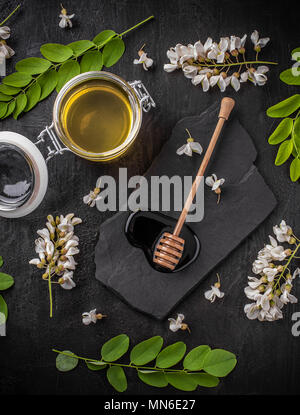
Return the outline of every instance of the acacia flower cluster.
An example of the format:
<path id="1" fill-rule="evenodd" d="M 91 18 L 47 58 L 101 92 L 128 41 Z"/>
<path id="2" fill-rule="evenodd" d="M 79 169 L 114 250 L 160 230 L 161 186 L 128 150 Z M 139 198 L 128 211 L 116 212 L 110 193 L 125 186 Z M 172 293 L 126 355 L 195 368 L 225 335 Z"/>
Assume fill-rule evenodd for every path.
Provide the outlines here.
<path id="1" fill-rule="evenodd" d="M 64 289 L 69 290 L 77 286 L 73 280 L 73 273 L 77 264 L 74 259 L 74 255 L 79 253 L 78 245 L 80 240 L 74 233 L 74 227 L 78 224 L 82 223 L 81 219 L 76 217 L 72 213 L 65 216 L 61 215 L 55 218 L 51 215 L 47 216 L 46 228 L 36 231 L 39 236 L 35 241 L 35 251 L 39 256 L 29 261 L 30 264 L 35 265 L 40 269 L 44 270 L 42 278 L 48 282 L 50 302 L 50 317 L 52 317 L 52 293 L 51 286 L 54 282 L 58 284 Z M 56 277 L 56 281 L 52 280 Z"/>
<path id="2" fill-rule="evenodd" d="M 289 267 L 293 258 L 297 258 L 295 255 L 300 247 L 300 239 L 295 236 L 291 227 L 287 225 L 283 219 L 279 226 L 274 226 L 273 231 L 276 237 L 269 236 L 270 242 L 262 249 L 258 253 L 257 259 L 253 262 L 252 270 L 258 277 L 248 276 L 248 285 L 244 290 L 247 297 L 255 302 L 246 305 L 244 311 L 249 319 L 257 319 L 260 321 L 274 321 L 283 318 L 282 307 L 289 303 L 297 303 L 298 300 L 291 292 L 295 278 L 300 275 L 300 268 L 296 268 L 292 274 Z M 288 248 L 278 244 L 278 242 L 290 244 Z"/>
<path id="3" fill-rule="evenodd" d="M 240 88 L 240 83 L 249 81 L 255 85 L 261 86 L 265 84 L 267 80 L 266 72 L 270 69 L 265 64 L 277 64 L 273 62 L 264 62 L 258 60 L 258 55 L 262 48 L 269 42 L 270 38 L 260 38 L 256 29 L 251 35 L 251 39 L 256 56 L 255 61 L 248 61 L 246 58 L 246 50 L 245 45 L 247 37 L 246 33 L 242 38 L 236 36 L 222 37 L 218 43 L 214 42 L 210 36 L 203 45 L 200 40 L 193 44 L 184 45 L 178 44 L 167 51 L 167 56 L 170 62 L 164 65 L 165 72 L 172 72 L 178 69 L 182 70 L 185 77 L 191 80 L 192 84 L 196 86 L 201 85 L 204 92 L 208 91 L 210 87 L 217 85 L 223 93 L 230 84 L 237 92 Z M 230 69 L 235 70 L 229 74 Z M 255 67 L 252 65 L 260 65 Z"/>

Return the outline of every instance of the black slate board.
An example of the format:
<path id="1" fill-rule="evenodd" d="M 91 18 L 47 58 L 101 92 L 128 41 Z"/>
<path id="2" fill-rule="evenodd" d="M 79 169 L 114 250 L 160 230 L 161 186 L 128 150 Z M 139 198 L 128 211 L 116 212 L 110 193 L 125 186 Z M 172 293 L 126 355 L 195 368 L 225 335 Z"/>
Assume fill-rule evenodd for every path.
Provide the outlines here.
<path id="1" fill-rule="evenodd" d="M 128 212 L 119 213 L 101 225 L 99 240 L 95 250 L 96 278 L 112 290 L 133 307 L 158 319 L 164 319 L 176 305 L 221 261 L 264 220 L 276 205 L 276 200 L 253 163 L 257 154 L 251 139 L 237 119 L 236 115 L 232 114 L 231 119 L 225 126 L 223 133 L 213 157 L 206 171 L 206 176 L 215 173 L 226 180 L 224 185 L 220 204 L 216 205 L 216 195 L 205 185 L 205 210 L 204 219 L 199 223 L 188 223 L 200 239 L 202 247 L 199 257 L 190 267 L 174 274 L 159 273 L 150 267 L 142 251 L 130 245 L 124 233 L 125 224 L 128 217 Z M 220 104 L 215 104 L 199 116 L 185 118 L 178 122 L 174 128 L 171 136 L 146 174 L 146 178 L 152 175 L 182 176 L 191 175 L 195 176 L 216 124 Z M 176 149 L 185 143 L 187 127 L 193 136 L 200 142 L 204 149 L 203 155 L 190 157 L 176 155 Z M 179 217 L 179 212 L 169 212 L 172 217 Z"/>

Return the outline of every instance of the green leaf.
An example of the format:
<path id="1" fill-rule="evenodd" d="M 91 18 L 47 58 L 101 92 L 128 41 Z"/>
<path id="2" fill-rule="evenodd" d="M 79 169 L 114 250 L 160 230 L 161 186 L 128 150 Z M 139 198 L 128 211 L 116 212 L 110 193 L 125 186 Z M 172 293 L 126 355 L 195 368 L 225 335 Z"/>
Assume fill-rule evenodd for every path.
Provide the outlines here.
<path id="1" fill-rule="evenodd" d="M 270 136 L 268 140 L 269 144 L 274 145 L 274 144 L 278 144 L 285 140 L 290 134 L 292 132 L 293 126 L 293 120 L 290 118 L 286 118 L 281 121 L 277 127 Z"/>
<path id="2" fill-rule="evenodd" d="M 294 125 L 294 132 L 293 137 L 295 141 L 296 139 L 297 145 L 298 143 L 297 147 L 300 150 L 300 116 L 295 120 Z"/>
<path id="3" fill-rule="evenodd" d="M 41 93 L 41 88 L 40 86 L 37 82 L 30 86 L 26 93 L 27 99 L 27 103 L 24 111 L 27 112 L 31 110 L 39 101 Z"/>
<path id="4" fill-rule="evenodd" d="M 12 96 L 6 95 L 0 92 L 0 101 L 5 102 L 10 101 L 12 98 Z"/>
<path id="5" fill-rule="evenodd" d="M 138 370 L 138 377 L 145 383 L 151 386 L 158 387 L 165 387 L 169 384 L 164 373 L 157 371 L 142 371 Z"/>
<path id="6" fill-rule="evenodd" d="M 64 62 L 70 58 L 73 54 L 73 50 L 68 46 L 63 45 L 55 43 L 49 43 L 41 46 L 40 50 L 42 55 L 47 59 L 53 62 L 60 63 Z"/>
<path id="7" fill-rule="evenodd" d="M 71 79 L 77 75 L 80 74 L 80 67 L 78 62 L 76 61 L 69 61 L 67 62 L 61 66 L 58 72 L 58 81 L 56 87 L 56 91 L 59 92 L 62 87 Z"/>
<path id="8" fill-rule="evenodd" d="M 3 263 L 4 263 L 3 258 L 4 257 L 0 256 L 0 267 L 2 267 Z"/>
<path id="9" fill-rule="evenodd" d="M 289 85 L 300 85 L 300 73 L 299 69 L 295 68 L 289 68 L 291 69 L 287 69 L 280 73 L 280 80 Z M 295 70 L 297 73 L 297 75 L 295 77 L 294 74 Z M 299 75 L 298 73 L 299 71 Z"/>
<path id="10" fill-rule="evenodd" d="M 90 51 L 85 54 L 82 58 L 80 64 L 80 69 L 81 73 L 92 71 L 99 71 L 102 69 L 103 65 L 102 53 L 99 51 Z"/>
<path id="11" fill-rule="evenodd" d="M 94 37 L 93 42 L 95 44 L 100 48 L 105 44 L 109 42 L 116 34 L 114 31 L 110 30 L 104 30 Z"/>
<path id="12" fill-rule="evenodd" d="M 6 114 L 1 117 L 2 119 L 6 118 L 12 114 L 15 108 L 16 103 L 17 102 L 13 101 L 9 103 L 7 107 L 7 111 L 4 113 Z"/>
<path id="13" fill-rule="evenodd" d="M 80 40 L 69 44 L 68 45 L 72 50 L 75 56 L 78 56 L 85 52 L 92 47 L 96 45 L 95 44 L 89 40 Z"/>
<path id="14" fill-rule="evenodd" d="M 14 95 L 18 94 L 21 90 L 21 88 L 18 88 L 10 86 L 3 84 L 1 84 L 0 87 L 0 92 L 7 95 Z"/>
<path id="15" fill-rule="evenodd" d="M 5 273 L 0 272 L 0 290 L 5 290 L 9 288 L 14 284 L 14 280 L 13 277 Z"/>
<path id="16" fill-rule="evenodd" d="M 125 50 L 125 45 L 122 39 L 118 38 L 112 40 L 104 46 L 103 51 L 103 62 L 104 66 L 109 67 L 110 67 L 116 63 L 122 56 Z"/>
<path id="17" fill-rule="evenodd" d="M 297 156 L 291 163 L 290 168 L 290 177 L 293 182 L 296 182 L 300 177 L 300 160 Z"/>
<path id="18" fill-rule="evenodd" d="M 101 349 L 101 353 L 102 359 L 108 362 L 112 362 L 117 360 L 127 352 L 129 345 L 129 338 L 126 334 L 121 334 L 111 339 L 104 344 Z"/>
<path id="19" fill-rule="evenodd" d="M 204 360 L 203 369 L 208 373 L 214 376 L 219 377 L 223 377 L 229 374 L 233 370 L 237 363 L 236 356 L 232 353 L 228 351 L 221 349 L 215 349 L 210 351 L 207 355 Z"/>
<path id="20" fill-rule="evenodd" d="M 8 105 L 7 103 L 1 102 L 0 103 L 0 118 L 3 118 L 5 115 L 7 111 Z"/>
<path id="21" fill-rule="evenodd" d="M 124 392 L 127 388 L 127 381 L 125 373 L 122 367 L 116 366 L 111 366 L 107 371 L 107 378 L 110 384 L 119 392 Z"/>
<path id="22" fill-rule="evenodd" d="M 89 369 L 93 371 L 98 371 L 103 369 L 107 367 L 107 364 L 104 363 L 99 361 L 100 362 L 92 362 L 86 361 L 86 364 Z"/>
<path id="23" fill-rule="evenodd" d="M 29 84 L 33 78 L 32 77 L 31 75 L 23 72 L 15 72 L 5 77 L 2 81 L 5 85 L 17 87 L 23 87 Z"/>
<path id="24" fill-rule="evenodd" d="M 78 358 L 76 358 L 74 354 L 71 351 L 65 350 L 64 353 L 67 353 L 74 356 L 75 357 L 67 356 L 59 353 L 56 359 L 56 367 L 59 371 L 63 372 L 67 372 L 73 370 L 78 364 Z"/>
<path id="25" fill-rule="evenodd" d="M 38 74 L 40 74 L 46 71 L 51 66 L 51 62 L 45 59 L 41 58 L 34 57 L 30 57 L 30 58 L 23 59 L 16 63 L 16 69 L 18 72 L 22 72 L 27 73 L 31 75 Z"/>
<path id="26" fill-rule="evenodd" d="M 196 381 L 189 374 L 183 373 L 178 373 L 175 372 L 171 373 L 166 373 L 166 377 L 168 382 L 174 387 L 177 389 L 184 391 L 194 391 L 197 387 L 198 385 Z"/>
<path id="27" fill-rule="evenodd" d="M 40 77 L 37 81 L 41 88 L 41 90 L 40 101 L 44 99 L 50 95 L 53 91 L 57 85 L 58 77 L 57 73 L 54 68 L 53 70 L 48 71 Z"/>
<path id="28" fill-rule="evenodd" d="M 267 115 L 270 117 L 276 118 L 287 117 L 298 109 L 300 105 L 300 94 L 296 94 L 270 107 L 267 111 Z"/>
<path id="29" fill-rule="evenodd" d="M 160 351 L 163 345 L 163 341 L 162 337 L 158 336 L 153 337 L 148 339 L 136 345 L 132 350 L 130 354 L 130 361 L 134 364 L 140 366 L 144 365 L 154 360 Z"/>
<path id="30" fill-rule="evenodd" d="M 293 141 L 291 140 L 286 140 L 280 145 L 275 161 L 275 165 L 278 166 L 284 163 L 290 156 L 293 150 Z"/>
<path id="31" fill-rule="evenodd" d="M 218 386 L 219 382 L 219 381 L 218 377 L 213 376 L 207 373 L 192 373 L 194 374 L 189 374 L 193 379 L 199 386 L 210 387 L 214 387 Z"/>
<path id="32" fill-rule="evenodd" d="M 183 362 L 183 365 L 185 369 L 196 371 L 196 370 L 200 370 L 203 368 L 203 364 L 205 356 L 208 354 L 211 349 L 208 345 L 201 345 L 191 350 L 186 356 Z"/>
<path id="33" fill-rule="evenodd" d="M 180 341 L 173 344 L 167 347 L 161 351 L 157 357 L 156 362 L 156 366 L 160 367 L 161 368 L 168 368 L 175 365 L 176 364 L 182 359 L 186 351 L 186 344 Z"/>
<path id="34" fill-rule="evenodd" d="M 8 310 L 7 305 L 2 295 L 0 295 L 0 313 L 2 313 L 3 314 L 5 318 L 4 322 L 0 323 L 0 325 L 4 323 L 7 319 L 8 315 Z"/>
<path id="35" fill-rule="evenodd" d="M 13 115 L 14 119 L 17 119 L 18 117 L 24 110 L 27 104 L 27 96 L 23 93 L 21 93 L 16 99 L 16 107 L 15 107 Z"/>

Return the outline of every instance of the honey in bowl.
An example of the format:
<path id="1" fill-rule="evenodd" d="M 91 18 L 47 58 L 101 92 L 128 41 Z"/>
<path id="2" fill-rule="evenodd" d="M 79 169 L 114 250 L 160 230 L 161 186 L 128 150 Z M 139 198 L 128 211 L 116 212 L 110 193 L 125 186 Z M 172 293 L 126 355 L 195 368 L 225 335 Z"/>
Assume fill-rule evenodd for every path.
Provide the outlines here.
<path id="1" fill-rule="evenodd" d="M 93 79 L 85 81 L 69 91 L 64 98 L 61 115 L 61 121 L 63 130 L 66 137 L 71 144 L 82 151 L 90 153 L 104 153 L 112 150 L 123 144 L 126 140 L 131 130 L 132 124 L 132 109 L 127 94 L 115 83 L 100 79 Z"/>

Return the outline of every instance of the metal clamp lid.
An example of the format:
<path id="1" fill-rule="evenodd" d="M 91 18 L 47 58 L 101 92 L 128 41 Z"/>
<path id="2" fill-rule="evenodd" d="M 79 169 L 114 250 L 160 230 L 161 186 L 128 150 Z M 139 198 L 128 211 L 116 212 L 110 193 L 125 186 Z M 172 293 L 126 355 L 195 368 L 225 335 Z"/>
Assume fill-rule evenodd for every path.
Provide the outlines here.
<path id="1" fill-rule="evenodd" d="M 153 99 L 148 91 L 142 82 L 143 81 L 131 81 L 133 82 L 128 82 L 128 83 L 134 90 L 142 106 L 142 108 L 144 112 L 148 112 L 150 111 L 152 107 L 156 107 L 156 105 Z"/>
<path id="2" fill-rule="evenodd" d="M 70 151 L 69 148 L 63 146 L 57 137 L 54 131 L 54 125 L 53 122 L 50 126 L 46 126 L 44 130 L 42 130 L 40 134 L 38 136 L 38 141 L 35 142 L 35 146 L 45 142 L 45 136 L 48 135 L 54 147 L 54 149 L 49 146 L 47 146 L 48 153 L 46 159 L 46 164 L 53 157 L 57 155 L 58 154 L 62 155 L 64 151 Z"/>

